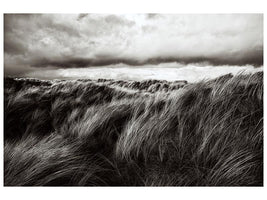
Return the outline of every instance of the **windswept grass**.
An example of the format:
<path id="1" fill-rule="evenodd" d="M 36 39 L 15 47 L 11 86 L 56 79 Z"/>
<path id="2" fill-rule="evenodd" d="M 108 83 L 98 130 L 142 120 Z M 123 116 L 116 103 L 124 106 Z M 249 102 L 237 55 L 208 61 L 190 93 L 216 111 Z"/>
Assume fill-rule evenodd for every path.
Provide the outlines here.
<path id="1" fill-rule="evenodd" d="M 44 185 L 103 186 L 263 186 L 263 71 L 249 75 L 228 75 L 212 80 L 203 81 L 193 84 L 152 80 L 140 82 L 132 82 L 110 80 L 44 81 L 25 79 L 5 78 L 4 111 L 4 137 L 5 141 L 4 154 L 4 185 L 9 186 L 21 185 L 34 186 Z"/>

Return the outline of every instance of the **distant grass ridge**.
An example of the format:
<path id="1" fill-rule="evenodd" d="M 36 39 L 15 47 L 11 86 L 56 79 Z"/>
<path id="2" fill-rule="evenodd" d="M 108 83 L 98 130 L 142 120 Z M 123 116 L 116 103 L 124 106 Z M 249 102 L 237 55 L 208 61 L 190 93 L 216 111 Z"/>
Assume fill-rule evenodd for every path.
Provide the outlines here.
<path id="1" fill-rule="evenodd" d="M 190 84 L 184 81 L 171 82 L 152 80 L 139 82 L 135 81 L 121 81 L 109 80 L 43 81 L 32 79 L 20 79 L 6 78 L 4 92 L 4 185 L 9 186 L 185 186 L 263 186 L 263 72 L 258 72 L 253 74 L 233 76 L 229 74 L 216 79 Z"/>

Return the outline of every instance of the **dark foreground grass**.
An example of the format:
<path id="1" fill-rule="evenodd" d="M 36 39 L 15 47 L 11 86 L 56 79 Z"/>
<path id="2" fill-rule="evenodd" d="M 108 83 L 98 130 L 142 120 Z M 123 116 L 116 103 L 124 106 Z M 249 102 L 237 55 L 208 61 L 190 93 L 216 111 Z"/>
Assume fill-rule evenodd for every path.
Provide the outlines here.
<path id="1" fill-rule="evenodd" d="M 250 75 L 224 76 L 213 80 L 196 83 L 156 81 L 131 82 L 107 80 L 45 81 L 5 78 L 4 108 L 4 185 L 9 186 L 69 186 L 202 186 L 263 186 L 263 72 Z"/>

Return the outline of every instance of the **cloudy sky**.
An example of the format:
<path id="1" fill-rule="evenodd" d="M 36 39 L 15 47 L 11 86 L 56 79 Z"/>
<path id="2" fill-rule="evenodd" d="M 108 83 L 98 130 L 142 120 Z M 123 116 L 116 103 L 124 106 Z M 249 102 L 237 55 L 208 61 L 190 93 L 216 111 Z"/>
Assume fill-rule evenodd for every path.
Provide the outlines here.
<path id="1" fill-rule="evenodd" d="M 128 79 L 167 79 L 171 80 L 184 79 L 191 81 L 214 77 L 231 72 L 236 74 L 240 71 L 255 71 L 262 70 L 263 60 L 263 14 L 187 14 L 90 14 L 4 14 L 4 64 L 6 76 L 31 77 L 47 79 L 60 78 L 68 79 L 77 78 L 90 78 L 94 79 L 101 78 Z"/>

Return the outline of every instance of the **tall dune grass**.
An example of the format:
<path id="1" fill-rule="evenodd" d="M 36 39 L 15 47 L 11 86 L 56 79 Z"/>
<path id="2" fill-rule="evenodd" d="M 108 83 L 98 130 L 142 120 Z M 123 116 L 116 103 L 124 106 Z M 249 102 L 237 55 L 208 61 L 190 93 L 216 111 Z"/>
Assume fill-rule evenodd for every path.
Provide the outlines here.
<path id="1" fill-rule="evenodd" d="M 203 81 L 193 84 L 152 80 L 140 82 L 132 82 L 108 80 L 46 81 L 5 78 L 4 108 L 4 186 L 38 186 L 42 185 L 103 186 L 263 186 L 263 71 L 249 75 L 228 75 L 212 80 Z"/>

